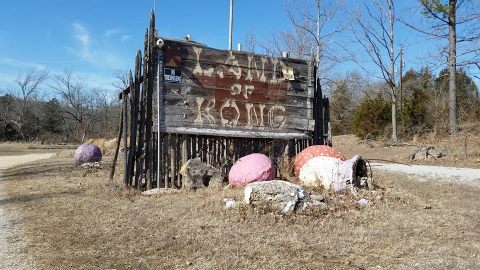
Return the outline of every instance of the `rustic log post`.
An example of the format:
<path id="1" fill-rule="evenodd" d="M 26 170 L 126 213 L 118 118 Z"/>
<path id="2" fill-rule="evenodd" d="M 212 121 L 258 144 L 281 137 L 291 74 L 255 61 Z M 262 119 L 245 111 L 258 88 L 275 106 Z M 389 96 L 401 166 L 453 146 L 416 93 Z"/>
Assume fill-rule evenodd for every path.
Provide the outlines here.
<path id="1" fill-rule="evenodd" d="M 124 151 L 124 178 L 123 180 L 124 186 L 128 186 L 129 161 L 128 138 L 128 94 L 124 92 L 123 99 L 123 103 L 122 107 L 123 111 L 123 123 Z M 130 90 L 131 90 L 133 80 L 132 79 L 132 74 L 130 70 L 129 76 Z"/>
<path id="2" fill-rule="evenodd" d="M 324 112 L 323 96 L 319 78 L 316 76 L 317 71 L 316 67 L 311 67 L 314 74 L 311 74 L 312 78 L 309 78 L 309 84 L 312 80 L 315 88 L 314 93 L 314 107 L 313 116 L 315 120 L 315 126 L 313 136 L 313 143 L 317 145 L 321 145 L 325 144 L 324 137 L 324 125 L 325 125 L 323 112 Z"/>
<path id="3" fill-rule="evenodd" d="M 109 179 L 112 181 L 115 173 L 115 169 L 117 161 L 118 155 L 122 137 L 123 127 L 123 119 L 124 109 L 122 105 L 122 107 L 118 133 L 117 138 L 117 143 L 113 160 L 113 163 L 111 167 L 111 170 Z M 124 96 L 123 90 L 121 94 L 122 99 L 125 99 L 125 94 Z"/>
<path id="4" fill-rule="evenodd" d="M 160 154 L 164 151 L 163 150 L 161 140 L 161 131 L 165 124 L 165 119 L 164 102 L 164 96 L 166 89 L 164 82 L 164 52 L 162 48 L 163 40 L 159 40 L 155 43 L 158 44 L 156 52 L 157 69 L 156 67 L 157 75 L 157 83 L 156 87 L 157 95 L 157 125 L 158 137 L 157 166 L 157 183 L 159 183 L 165 173 L 162 167 L 162 158 Z"/>
<path id="5" fill-rule="evenodd" d="M 169 140 L 170 134 L 166 133 L 164 133 L 164 136 L 162 144 L 163 151 L 162 160 L 163 172 L 165 184 L 165 188 L 169 188 L 170 187 L 169 178 L 169 158 Z"/>
<path id="6" fill-rule="evenodd" d="M 138 132 L 138 142 L 136 152 L 136 161 L 135 184 L 136 188 L 140 190 L 142 186 L 142 179 L 144 164 L 144 159 L 145 126 L 145 115 L 146 83 L 147 85 L 146 71 L 148 64 L 145 53 L 144 67 L 143 74 L 143 86 L 140 81 L 142 76 L 142 67 L 140 64 L 138 70 L 136 71 L 135 86 L 136 93 L 139 93 L 139 108 L 138 115 L 139 113 Z M 148 31 L 144 34 L 147 36 L 148 35 Z"/>
<path id="7" fill-rule="evenodd" d="M 323 99 L 324 109 L 324 118 L 325 128 L 327 131 L 327 135 L 325 139 L 325 143 L 323 144 L 327 145 L 332 146 L 332 134 L 330 118 L 330 108 L 329 99 L 328 97 L 324 97 Z"/>
<path id="8" fill-rule="evenodd" d="M 135 82 L 131 85 L 134 85 L 133 90 L 131 93 L 131 101 L 132 105 L 131 114 L 132 117 L 131 122 L 131 130 L 130 147 L 131 147 L 129 155 L 129 165 L 130 169 L 129 178 L 129 185 L 132 186 L 132 180 L 134 169 L 136 153 L 137 139 L 137 133 L 139 101 L 140 82 L 142 59 L 141 51 L 139 50 L 137 53 L 135 67 Z"/>
<path id="9" fill-rule="evenodd" d="M 170 175 L 171 187 L 177 187 L 176 181 L 176 177 L 177 173 L 175 169 L 176 157 L 176 150 L 175 150 L 177 146 L 176 139 L 176 135 L 172 134 L 170 135 L 169 144 L 169 149 L 170 155 L 169 153 L 170 159 Z"/>
<path id="10" fill-rule="evenodd" d="M 155 16 L 152 10 L 150 18 L 150 25 L 148 39 L 148 55 L 146 51 L 147 59 L 148 59 L 146 64 L 145 62 L 146 70 L 147 71 L 144 75 L 147 80 L 147 84 L 143 84 L 147 86 L 146 91 L 146 140 L 146 151 L 145 160 L 146 180 L 147 190 L 152 189 L 152 157 L 153 153 L 152 142 L 152 129 L 153 121 L 152 123 L 153 113 L 153 86 L 155 70 L 154 50 L 155 38 Z"/>

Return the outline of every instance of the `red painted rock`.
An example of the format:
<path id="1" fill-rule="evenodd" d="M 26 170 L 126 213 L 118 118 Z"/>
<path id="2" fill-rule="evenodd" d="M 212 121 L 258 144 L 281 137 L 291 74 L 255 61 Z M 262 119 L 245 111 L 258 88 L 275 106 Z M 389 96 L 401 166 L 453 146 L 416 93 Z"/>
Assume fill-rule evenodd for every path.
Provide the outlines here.
<path id="1" fill-rule="evenodd" d="M 245 186 L 250 183 L 254 182 L 272 180 L 276 177 L 276 170 L 270 158 L 263 154 L 255 153 L 243 157 L 236 161 L 232 167 L 229 173 L 229 183 L 233 186 L 241 187 Z"/>
<path id="2" fill-rule="evenodd" d="M 296 156 L 294 164 L 294 171 L 296 176 L 299 176 L 301 168 L 312 158 L 317 157 L 329 157 L 336 158 L 342 160 L 346 160 L 345 156 L 334 148 L 329 146 L 323 145 L 312 145 L 314 146 L 307 147 Z"/>

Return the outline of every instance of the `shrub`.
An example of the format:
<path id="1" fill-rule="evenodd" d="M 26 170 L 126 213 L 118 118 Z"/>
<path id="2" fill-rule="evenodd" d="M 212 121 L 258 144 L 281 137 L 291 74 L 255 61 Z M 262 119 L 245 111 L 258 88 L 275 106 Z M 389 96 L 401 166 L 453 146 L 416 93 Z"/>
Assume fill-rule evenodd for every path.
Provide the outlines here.
<path id="1" fill-rule="evenodd" d="M 412 134 L 406 134 L 408 135 L 422 133 L 432 128 L 433 124 L 432 116 L 428 113 L 429 111 L 428 96 L 424 89 L 418 88 L 414 88 L 412 93 L 406 100 L 403 112 L 403 125 L 406 132 Z"/>
<path id="2" fill-rule="evenodd" d="M 363 100 L 359 105 L 354 112 L 352 124 L 352 129 L 353 133 L 361 138 L 372 137 L 378 137 L 379 135 L 383 135 L 385 128 L 390 124 L 391 120 L 391 109 L 390 102 L 386 101 L 379 97 L 374 99 L 368 98 Z"/>

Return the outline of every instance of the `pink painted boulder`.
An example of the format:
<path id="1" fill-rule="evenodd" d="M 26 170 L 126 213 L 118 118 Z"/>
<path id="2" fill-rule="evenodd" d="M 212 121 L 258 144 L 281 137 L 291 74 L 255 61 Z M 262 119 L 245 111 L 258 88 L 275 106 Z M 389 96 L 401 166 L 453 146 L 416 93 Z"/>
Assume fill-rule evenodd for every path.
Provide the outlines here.
<path id="1" fill-rule="evenodd" d="M 75 159 L 77 164 L 82 164 L 88 162 L 97 162 L 102 160 L 102 153 L 100 149 L 97 145 L 93 144 L 82 144 L 76 149 L 75 154 Z"/>
<path id="2" fill-rule="evenodd" d="M 232 167 L 229 173 L 229 183 L 233 186 L 239 187 L 243 187 L 250 183 L 255 182 L 262 181 L 266 181 L 275 179 L 276 174 L 276 170 L 270 158 L 265 155 L 257 153 L 255 153 L 243 157 L 236 161 Z"/>

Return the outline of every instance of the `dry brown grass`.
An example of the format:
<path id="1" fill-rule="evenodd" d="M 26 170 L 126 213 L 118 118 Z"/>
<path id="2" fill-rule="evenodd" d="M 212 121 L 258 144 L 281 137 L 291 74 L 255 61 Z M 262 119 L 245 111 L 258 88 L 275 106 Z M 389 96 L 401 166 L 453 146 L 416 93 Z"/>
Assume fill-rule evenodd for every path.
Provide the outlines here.
<path id="1" fill-rule="evenodd" d="M 89 139 L 84 143 L 89 144 L 94 144 L 98 146 L 101 150 L 103 155 L 108 155 L 113 154 L 116 148 L 117 143 L 117 139 L 109 139 L 101 138 L 98 138 L 94 139 Z"/>
<path id="2" fill-rule="evenodd" d="M 434 134 L 427 134 L 415 137 L 409 141 L 403 142 L 396 146 L 392 146 L 379 141 L 362 141 L 357 137 L 353 135 L 347 135 L 335 136 L 333 139 L 334 146 L 348 157 L 358 154 L 368 159 L 378 159 L 389 160 L 404 163 L 410 163 L 409 156 L 416 151 L 423 145 L 434 146 L 438 151 L 442 151 L 446 155 L 439 159 L 432 159 L 424 161 L 414 161 L 413 163 L 418 164 L 439 165 L 446 166 L 463 167 L 480 168 L 480 134 L 468 132 L 461 132 L 454 136 L 434 136 Z"/>
<path id="3" fill-rule="evenodd" d="M 283 216 L 255 211 L 246 206 L 228 210 L 223 207 L 223 198 L 243 199 L 242 190 L 202 190 L 169 194 L 154 198 L 141 196 L 137 192 L 119 187 L 117 182 L 108 182 L 108 167 L 85 175 L 85 171 L 64 158 L 57 158 L 7 172 L 2 182 L 11 197 L 0 202 L 15 218 L 14 224 L 21 224 L 28 240 L 25 253 L 34 257 L 40 269 L 301 269 L 369 269 L 377 267 L 395 269 L 478 269 L 480 261 L 480 213 L 479 190 L 459 185 L 415 181 L 400 175 L 376 173 L 376 182 L 381 188 L 378 200 L 364 208 L 348 206 L 353 197 L 335 198 L 341 207 L 331 209 L 323 214 Z"/>

